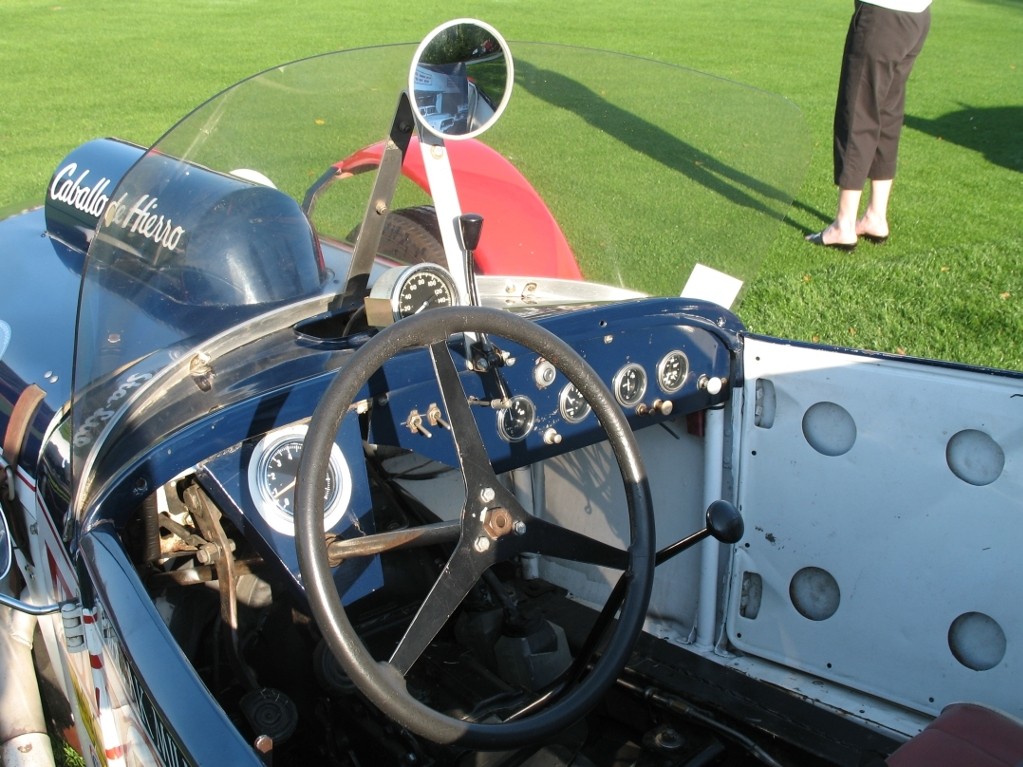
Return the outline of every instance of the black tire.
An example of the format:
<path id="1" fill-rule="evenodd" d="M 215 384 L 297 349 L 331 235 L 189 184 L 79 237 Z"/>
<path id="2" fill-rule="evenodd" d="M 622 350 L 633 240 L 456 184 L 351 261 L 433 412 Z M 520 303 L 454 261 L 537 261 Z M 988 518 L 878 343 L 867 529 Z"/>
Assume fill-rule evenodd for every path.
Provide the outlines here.
<path id="1" fill-rule="evenodd" d="M 442 242 L 437 216 L 433 206 L 423 206 L 401 209 L 388 213 L 377 253 L 403 264 L 431 263 L 446 266 L 447 262 Z M 359 230 L 358 226 L 348 237 L 354 243 Z"/>

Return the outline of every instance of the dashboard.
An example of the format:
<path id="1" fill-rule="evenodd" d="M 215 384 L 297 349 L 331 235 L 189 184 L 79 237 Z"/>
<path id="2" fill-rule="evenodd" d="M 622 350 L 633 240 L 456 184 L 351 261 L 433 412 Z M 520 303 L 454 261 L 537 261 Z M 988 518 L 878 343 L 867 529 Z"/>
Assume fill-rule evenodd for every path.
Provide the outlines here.
<path id="1" fill-rule="evenodd" d="M 651 311 L 649 298 L 541 318 L 541 322 L 556 335 L 569 342 L 606 384 L 635 429 L 701 410 L 722 401 L 733 375 L 730 350 L 718 330 L 686 322 L 673 313 Z M 601 440 L 604 434 L 590 406 L 552 361 L 507 341 L 492 339 L 508 361 L 498 372 L 510 399 L 507 408 L 476 408 L 477 425 L 492 462 L 499 473 Z M 435 438 L 443 433 L 445 418 L 440 409 L 440 396 L 425 354 L 421 363 L 407 358 L 384 370 L 388 386 L 385 406 L 373 408 L 370 441 L 399 446 L 453 466 L 457 460 L 450 440 Z M 460 375 L 467 396 L 490 402 L 496 392 L 480 374 L 465 370 Z M 453 355 L 462 353 L 453 345 Z"/>
<path id="2" fill-rule="evenodd" d="M 638 299 L 562 310 L 536 307 L 524 310 L 576 349 L 610 390 L 635 429 L 661 424 L 670 430 L 687 428 L 685 417 L 726 401 L 737 380 L 733 342 L 738 329 L 707 321 L 708 311 L 681 299 Z M 259 543 L 262 555 L 282 563 L 296 589 L 302 590 L 294 539 L 293 505 L 295 480 L 308 420 L 333 374 L 320 374 L 235 406 L 248 413 L 232 420 L 248 425 L 244 440 L 199 463 L 198 480 L 234 524 Z M 361 417 L 346 417 L 333 445 L 324 482 L 325 531 L 345 538 L 375 532 L 374 499 L 364 451 L 366 443 L 408 451 L 441 464 L 458 467 L 458 457 L 428 352 L 415 348 L 391 359 L 364 385 L 358 404 Z M 505 361 L 495 377 L 469 370 L 463 339 L 452 339 L 449 348 L 467 398 L 480 406 L 472 408 L 483 444 L 496 471 L 504 472 L 604 440 L 605 435 L 589 404 L 553 361 L 505 339 L 490 337 Z M 343 562 L 335 571 L 335 580 L 346 604 L 379 588 L 383 577 L 377 557 Z M 507 392 L 507 400 L 496 397 L 497 391 Z"/>

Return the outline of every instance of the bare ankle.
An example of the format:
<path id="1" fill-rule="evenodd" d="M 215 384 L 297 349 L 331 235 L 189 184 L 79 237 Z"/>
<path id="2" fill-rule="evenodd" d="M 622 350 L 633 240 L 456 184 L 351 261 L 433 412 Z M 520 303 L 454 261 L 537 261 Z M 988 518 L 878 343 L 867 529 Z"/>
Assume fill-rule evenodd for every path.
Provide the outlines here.
<path id="1" fill-rule="evenodd" d="M 872 216 L 868 211 L 856 223 L 856 235 L 869 234 L 884 236 L 888 234 L 889 228 L 887 221 L 884 217 Z"/>

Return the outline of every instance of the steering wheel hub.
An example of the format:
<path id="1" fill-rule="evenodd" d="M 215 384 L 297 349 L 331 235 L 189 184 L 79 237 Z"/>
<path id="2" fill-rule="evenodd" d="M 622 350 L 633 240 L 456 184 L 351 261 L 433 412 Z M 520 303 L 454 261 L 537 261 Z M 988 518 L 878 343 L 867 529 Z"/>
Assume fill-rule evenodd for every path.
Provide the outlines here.
<path id="1" fill-rule="evenodd" d="M 491 539 L 495 540 L 512 532 L 514 528 L 512 515 L 505 509 L 501 507 L 483 511 L 483 529 Z"/>

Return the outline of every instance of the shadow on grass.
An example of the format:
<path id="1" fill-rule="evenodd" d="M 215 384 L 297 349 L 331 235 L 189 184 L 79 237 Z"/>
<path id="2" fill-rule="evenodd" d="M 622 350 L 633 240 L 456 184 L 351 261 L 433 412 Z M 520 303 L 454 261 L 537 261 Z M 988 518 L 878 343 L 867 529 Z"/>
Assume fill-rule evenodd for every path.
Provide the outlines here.
<path id="1" fill-rule="evenodd" d="M 906 115 L 905 126 L 982 154 L 988 162 L 1023 174 L 1023 145 L 1019 140 L 1019 130 L 1023 122 L 1023 106 L 1012 106 L 985 108 L 977 108 L 964 105 L 963 109 L 932 119 Z M 793 208 L 818 219 L 825 224 L 832 220 L 831 214 L 822 212 L 799 200 L 794 200 Z M 798 225 L 790 217 L 787 224 L 808 234 L 815 229 Z M 1023 0 L 1003 0 L 1008 3 L 1016 3 L 1023 11 Z"/>
<path id="2" fill-rule="evenodd" d="M 905 119 L 906 126 L 982 154 L 989 162 L 1017 172 L 1023 172 L 1023 148 L 1019 140 L 1019 131 L 1023 121 L 1023 106 L 1013 106 L 982 108 L 969 107 L 964 105 L 963 109 L 932 119 L 907 115 Z"/>
<path id="3" fill-rule="evenodd" d="M 559 73 L 535 68 L 526 61 L 518 60 L 517 65 L 517 84 L 557 107 L 570 109 L 591 125 L 616 138 L 624 144 L 665 166 L 681 173 L 731 202 L 774 218 L 782 217 L 794 193 L 744 172 L 688 143 L 637 115 L 620 108 L 604 99 L 584 85 Z M 540 82 L 544 87 L 535 87 Z"/>
<path id="4" fill-rule="evenodd" d="M 818 208 L 813 207 L 809 204 L 797 199 L 793 201 L 792 205 L 793 211 L 799 211 L 808 216 L 818 219 L 822 224 L 814 226 L 807 226 L 794 221 L 790 213 L 785 222 L 787 225 L 796 230 L 804 237 L 825 227 L 833 221 L 835 215 L 823 211 Z"/>

